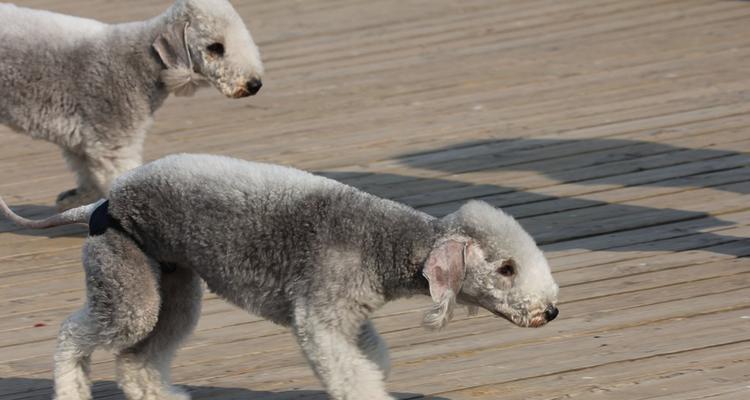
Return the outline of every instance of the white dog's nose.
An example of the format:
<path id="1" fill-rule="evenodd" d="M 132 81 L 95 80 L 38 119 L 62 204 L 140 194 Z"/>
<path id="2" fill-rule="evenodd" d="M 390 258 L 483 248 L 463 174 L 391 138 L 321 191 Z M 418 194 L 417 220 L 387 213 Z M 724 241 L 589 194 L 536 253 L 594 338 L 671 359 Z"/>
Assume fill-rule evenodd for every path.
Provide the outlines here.
<path id="1" fill-rule="evenodd" d="M 247 93 L 248 91 L 250 95 L 254 95 L 258 93 L 262 86 L 262 82 L 260 79 L 254 78 L 247 82 L 246 87 Z"/>
<path id="2" fill-rule="evenodd" d="M 546 309 L 544 313 L 545 318 L 548 322 L 553 320 L 558 316 L 559 312 L 559 310 L 553 305 L 549 305 Z"/>

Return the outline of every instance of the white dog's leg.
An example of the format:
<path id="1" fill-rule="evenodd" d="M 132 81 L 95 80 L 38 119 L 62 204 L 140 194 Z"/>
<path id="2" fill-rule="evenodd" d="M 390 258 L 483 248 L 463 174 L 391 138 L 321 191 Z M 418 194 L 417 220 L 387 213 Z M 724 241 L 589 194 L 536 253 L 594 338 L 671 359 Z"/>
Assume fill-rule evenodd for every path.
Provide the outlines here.
<path id="1" fill-rule="evenodd" d="M 96 201 L 101 195 L 87 167 L 85 157 L 63 148 L 63 155 L 69 168 L 74 171 L 76 175 L 77 185 L 75 189 L 68 190 L 59 194 L 57 198 L 56 203 L 58 210 L 62 211 Z"/>
<path id="2" fill-rule="evenodd" d="M 83 252 L 87 286 L 87 304 L 66 320 L 60 330 L 55 358 L 55 400 L 89 400 L 91 396 L 88 374 L 89 357 L 96 347 L 102 345 L 117 349 L 130 347 L 144 339 L 156 325 L 160 303 L 158 269 L 129 238 L 114 230 L 109 230 L 105 234 L 87 238 Z"/>
<path id="3" fill-rule="evenodd" d="M 157 324 L 149 336 L 141 342 L 130 348 L 123 350 L 117 357 L 118 382 L 129 400 L 187 400 L 191 397 L 182 390 L 171 385 L 170 370 L 171 361 L 180 343 L 192 333 L 200 314 L 202 291 L 201 281 L 195 273 L 183 268 L 178 268 L 174 271 L 163 273 L 161 279 L 161 293 L 162 303 Z"/>
<path id="4" fill-rule="evenodd" d="M 86 167 L 85 156 L 78 154 L 66 149 L 63 149 L 63 156 L 69 168 L 76 174 L 77 184 L 79 189 L 83 189 L 94 190 L 95 188 L 94 183 Z"/>
<path id="5" fill-rule="evenodd" d="M 121 174 L 142 164 L 142 145 L 146 130 L 134 134 L 127 132 L 122 134 L 124 139 L 116 144 L 101 144 L 89 146 L 80 154 L 67 150 L 63 150 L 63 154 L 69 167 L 77 174 L 77 188 L 59 194 L 56 207 L 60 210 L 65 210 L 95 201 L 106 194 L 114 180 Z"/>
<path id="6" fill-rule="evenodd" d="M 113 181 L 122 173 L 141 165 L 141 158 L 139 154 L 134 154 L 127 149 L 123 149 L 111 154 L 97 154 L 95 158 L 90 158 L 87 162 L 87 167 L 92 180 L 97 190 L 103 193 L 107 193 Z"/>
<path id="7" fill-rule="evenodd" d="M 389 376 L 391 364 L 387 344 L 378 333 L 371 321 L 369 320 L 362 325 L 358 338 L 357 344 L 360 349 L 369 359 L 377 364 L 382 372 L 385 378 Z"/>
<path id="8" fill-rule="evenodd" d="M 89 371 L 90 356 L 94 349 L 96 341 L 92 342 L 91 338 L 96 338 L 96 329 L 93 323 L 88 319 L 88 311 L 84 308 L 71 315 L 63 324 L 59 333 L 57 350 L 54 358 L 55 362 L 54 376 L 55 382 L 55 400 L 87 400 L 91 399 Z"/>
<path id="9" fill-rule="evenodd" d="M 363 354 L 356 344 L 360 323 L 349 329 L 344 325 L 351 316 L 332 307 L 326 312 L 341 313 L 335 316 L 325 315 L 301 301 L 295 308 L 294 328 L 298 340 L 310 364 L 333 400 L 394 400 L 385 389 L 383 373 L 378 365 Z"/>

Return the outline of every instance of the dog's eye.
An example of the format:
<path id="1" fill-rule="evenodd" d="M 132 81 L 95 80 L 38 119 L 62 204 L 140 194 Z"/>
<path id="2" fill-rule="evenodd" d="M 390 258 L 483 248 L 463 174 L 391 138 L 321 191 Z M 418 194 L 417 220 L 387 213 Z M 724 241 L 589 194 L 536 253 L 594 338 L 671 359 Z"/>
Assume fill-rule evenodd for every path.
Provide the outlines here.
<path id="1" fill-rule="evenodd" d="M 516 274 L 516 269 L 514 264 L 512 260 L 507 260 L 497 269 L 497 273 L 505 277 L 511 277 Z"/>
<path id="2" fill-rule="evenodd" d="M 207 45 L 207 50 L 214 55 L 223 56 L 225 52 L 224 44 L 216 42 L 208 46 Z"/>

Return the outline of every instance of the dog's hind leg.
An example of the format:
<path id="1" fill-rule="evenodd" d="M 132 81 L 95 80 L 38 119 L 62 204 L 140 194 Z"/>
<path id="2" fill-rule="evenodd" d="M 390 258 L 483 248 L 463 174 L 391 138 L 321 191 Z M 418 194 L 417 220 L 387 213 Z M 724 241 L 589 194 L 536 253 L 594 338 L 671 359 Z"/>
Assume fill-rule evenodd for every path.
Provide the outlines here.
<path id="1" fill-rule="evenodd" d="M 56 202 L 57 208 L 61 211 L 92 202 L 106 195 L 115 179 L 123 173 L 141 165 L 142 161 L 141 155 L 146 123 L 143 129 L 133 132 L 124 132 L 118 144 L 104 144 L 90 145 L 84 150 L 79 153 L 64 149 L 63 154 L 69 167 L 76 173 L 77 181 L 77 187 L 59 194 Z"/>
<path id="2" fill-rule="evenodd" d="M 129 238 L 114 230 L 109 230 L 105 234 L 88 238 L 84 247 L 83 263 L 86 275 L 87 297 L 86 304 L 64 322 L 59 333 L 57 350 L 55 356 L 55 399 L 60 400 L 86 400 L 91 398 L 88 374 L 90 355 L 97 346 L 119 349 L 131 346 L 145 338 L 152 330 L 156 323 L 160 304 L 158 283 L 159 267 L 144 254 Z"/>
<path id="3" fill-rule="evenodd" d="M 367 320 L 362 326 L 358 335 L 357 344 L 361 351 L 372 361 L 377 364 L 383 374 L 386 379 L 390 372 L 390 359 L 387 345 L 379 334 L 370 320 Z"/>
<path id="4" fill-rule="evenodd" d="M 158 321 L 152 333 L 139 343 L 120 352 L 117 358 L 118 383 L 130 400 L 185 400 L 191 398 L 184 391 L 172 386 L 169 370 L 172 358 L 181 342 L 191 334 L 198 320 L 203 289 L 199 277 L 191 270 L 178 267 L 174 271 L 161 273 L 160 288 L 162 301 Z"/>
<path id="5" fill-rule="evenodd" d="M 77 181 L 77 187 L 63 192 L 59 194 L 56 200 L 56 205 L 59 211 L 62 211 L 95 201 L 101 197 L 101 194 L 97 188 L 94 180 L 87 168 L 85 156 L 78 154 L 63 148 L 63 155 L 69 168 L 75 172 Z"/>
<path id="6" fill-rule="evenodd" d="M 98 328 L 90 316 L 88 310 L 84 307 L 73 314 L 63 323 L 58 336 L 58 344 L 55 356 L 55 400 L 86 400 L 91 399 L 89 373 L 90 357 L 98 341 Z M 94 338 L 93 342 L 87 339 Z"/>
<path id="7" fill-rule="evenodd" d="M 142 147 L 142 141 L 137 141 L 136 143 L 123 145 L 114 149 L 103 148 L 91 149 L 91 153 L 86 155 L 86 174 L 100 193 L 107 193 L 114 180 L 120 175 L 125 172 L 141 165 L 142 161 L 140 154 Z"/>

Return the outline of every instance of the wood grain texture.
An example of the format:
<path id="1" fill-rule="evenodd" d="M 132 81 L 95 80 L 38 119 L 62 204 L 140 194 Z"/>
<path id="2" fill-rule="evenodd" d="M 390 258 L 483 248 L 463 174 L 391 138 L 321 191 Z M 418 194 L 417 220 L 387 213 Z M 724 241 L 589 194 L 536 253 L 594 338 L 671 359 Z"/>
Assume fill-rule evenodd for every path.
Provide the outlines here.
<path id="1" fill-rule="evenodd" d="M 523 0 L 382 0 L 375 2 L 360 0 L 233 0 L 250 26 L 264 56 L 267 74 L 259 97 L 231 101 L 210 88 L 189 99 L 171 98 L 158 113 L 146 145 L 146 160 L 177 152 L 209 152 L 309 169 L 440 216 L 452 211 L 467 199 L 482 198 L 514 214 L 545 248 L 561 287 L 561 318 L 543 329 L 518 329 L 485 313 L 472 317 L 460 315 L 446 331 L 430 334 L 417 325 L 428 299 L 417 298 L 387 305 L 374 320 L 391 347 L 394 368 L 388 387 L 402 399 L 750 399 L 750 130 L 750 23 L 750 3 L 745 1 L 673 0 Z M 72 226 L 38 233 L 17 228 L 0 221 L 0 400 L 50 399 L 51 359 L 58 324 L 82 302 L 83 284 L 79 259 L 85 228 Z M 237 310 L 209 293 L 200 325 L 175 362 L 174 377 L 199 399 L 326 399 L 288 331 Z M 0 128 L 0 192 L 19 213 L 29 216 L 49 215 L 56 194 L 75 184 L 56 147 Z M 17 4 L 116 22 L 147 18 L 167 8 L 169 1 L 17 0 Z M 112 356 L 102 352 L 95 355 L 93 374 L 97 399 L 123 399 L 113 382 Z"/>

